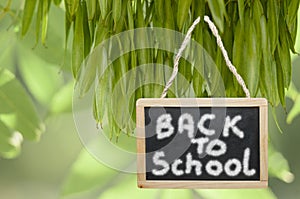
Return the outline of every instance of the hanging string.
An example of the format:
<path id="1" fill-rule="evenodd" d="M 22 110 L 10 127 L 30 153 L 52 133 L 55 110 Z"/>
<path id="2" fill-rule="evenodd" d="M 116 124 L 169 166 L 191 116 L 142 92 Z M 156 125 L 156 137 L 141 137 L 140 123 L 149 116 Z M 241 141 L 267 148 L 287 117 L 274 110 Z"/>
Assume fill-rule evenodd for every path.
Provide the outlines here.
<path id="1" fill-rule="evenodd" d="M 204 21 L 209 24 L 208 25 L 213 34 L 216 38 L 217 42 L 217 44 L 219 47 L 225 60 L 225 62 L 229 69 L 233 74 L 243 89 L 244 92 L 247 98 L 250 98 L 250 93 L 243 79 L 237 71 L 235 67 L 231 62 L 228 56 L 228 54 L 225 48 L 224 47 L 223 43 L 216 27 L 213 22 L 212 22 L 208 16 L 204 16 Z M 175 57 L 174 61 L 174 65 L 172 74 L 165 87 L 162 93 L 161 98 L 165 98 L 169 89 L 171 86 L 177 75 L 178 71 L 178 64 L 183 52 L 188 44 L 191 38 L 191 35 L 196 26 L 200 21 L 200 17 L 198 17 L 193 23 L 190 28 L 189 28 L 180 48 L 179 49 L 177 54 Z"/>

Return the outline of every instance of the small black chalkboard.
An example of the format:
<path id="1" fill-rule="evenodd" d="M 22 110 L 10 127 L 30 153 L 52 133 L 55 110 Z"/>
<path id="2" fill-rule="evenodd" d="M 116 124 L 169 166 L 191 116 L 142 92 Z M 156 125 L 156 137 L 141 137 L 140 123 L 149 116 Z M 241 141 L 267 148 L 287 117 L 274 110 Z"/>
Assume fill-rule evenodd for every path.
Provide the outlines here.
<path id="1" fill-rule="evenodd" d="M 142 99 L 137 102 L 137 117 L 138 145 L 138 181 L 139 187 L 179 188 L 202 188 L 245 187 L 265 187 L 267 184 L 267 167 L 266 163 L 267 151 L 267 104 L 265 99 L 230 99 L 224 98 L 219 100 L 205 99 Z"/>

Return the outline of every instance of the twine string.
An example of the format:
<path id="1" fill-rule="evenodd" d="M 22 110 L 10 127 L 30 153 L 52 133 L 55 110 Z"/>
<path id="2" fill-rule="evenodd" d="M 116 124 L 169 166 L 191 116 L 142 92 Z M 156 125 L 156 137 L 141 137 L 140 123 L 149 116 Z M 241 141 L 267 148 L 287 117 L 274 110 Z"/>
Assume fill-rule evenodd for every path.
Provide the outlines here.
<path id="1" fill-rule="evenodd" d="M 208 25 L 210 29 L 215 37 L 217 41 L 217 45 L 218 45 L 221 51 L 224 58 L 225 62 L 229 69 L 233 74 L 238 82 L 241 86 L 247 98 L 250 98 L 250 93 L 245 83 L 245 82 L 241 76 L 237 71 L 235 67 L 230 60 L 228 56 L 228 54 L 224 46 L 220 36 L 216 27 L 213 22 L 212 22 L 208 16 L 204 16 L 204 20 Z M 200 17 L 198 17 L 193 23 L 188 30 L 186 35 L 175 57 L 174 62 L 173 71 L 171 76 L 166 84 L 166 85 L 162 93 L 161 98 L 165 98 L 169 89 L 171 86 L 177 75 L 178 71 L 178 67 L 180 58 L 181 58 L 182 54 L 189 42 L 191 38 L 191 35 L 196 26 L 200 21 Z"/>

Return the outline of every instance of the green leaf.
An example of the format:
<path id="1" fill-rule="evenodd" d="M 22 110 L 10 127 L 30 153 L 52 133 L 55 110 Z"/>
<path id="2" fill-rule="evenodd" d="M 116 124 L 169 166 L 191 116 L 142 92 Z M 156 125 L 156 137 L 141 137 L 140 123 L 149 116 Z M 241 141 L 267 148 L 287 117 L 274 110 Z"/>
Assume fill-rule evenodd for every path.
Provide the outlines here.
<path id="1" fill-rule="evenodd" d="M 45 1 L 40 1 L 39 0 L 37 9 L 36 24 L 35 30 L 36 40 L 36 44 L 37 46 L 40 36 L 40 31 L 42 26 L 43 18 L 43 2 Z"/>
<path id="2" fill-rule="evenodd" d="M 89 90 L 95 81 L 96 77 L 97 69 L 101 70 L 103 67 L 107 65 L 108 57 L 108 53 L 106 48 L 102 47 L 100 48 L 99 48 L 88 56 L 88 57 L 85 62 L 82 66 L 80 70 L 80 74 L 78 76 L 78 80 L 79 90 L 80 96 L 84 96 Z"/>
<path id="3" fill-rule="evenodd" d="M 68 40 L 70 32 L 71 27 L 73 22 L 69 13 L 69 12 L 66 11 L 65 14 L 65 28 L 64 26 L 65 32 L 65 40 L 64 44 L 65 52 L 66 53 L 68 45 Z"/>
<path id="4" fill-rule="evenodd" d="M 276 108 L 274 107 L 272 107 L 272 115 L 275 123 L 277 127 L 281 134 L 283 133 L 283 132 L 279 124 L 276 113 Z"/>
<path id="5" fill-rule="evenodd" d="M 275 150 L 273 146 L 270 144 L 269 143 L 268 154 L 268 168 L 270 176 L 276 177 L 287 183 L 291 183 L 293 181 L 294 177 L 294 176 L 290 171 L 290 169 L 287 161 L 283 156 L 282 154 Z"/>
<path id="6" fill-rule="evenodd" d="M 50 64 L 34 54 L 33 52 L 25 48 L 21 47 L 20 46 L 18 56 L 19 54 L 19 62 L 20 64 L 18 68 L 27 87 L 34 97 L 43 105 L 48 106 L 52 99 L 52 98 L 57 91 L 63 84 L 63 77 L 59 73 L 59 69 L 56 65 Z"/>
<path id="7" fill-rule="evenodd" d="M 76 79 L 80 68 L 84 58 L 84 39 L 83 20 L 83 14 L 82 5 L 78 6 L 78 7 L 76 15 L 75 23 L 73 40 L 72 51 L 72 70 L 74 78 Z"/>
<path id="8" fill-rule="evenodd" d="M 220 195 L 222 199 L 242 199 L 240 198 L 247 199 L 259 198 L 264 199 L 276 199 L 276 196 L 272 193 L 270 189 L 244 189 L 228 190 L 223 189 L 225 190 L 194 190 L 201 196 L 206 199 L 220 199 Z"/>
<path id="9" fill-rule="evenodd" d="M 86 191 L 90 190 L 97 187 L 99 189 L 103 187 L 114 178 L 115 178 L 118 172 L 102 164 L 95 159 L 84 149 L 80 154 L 78 158 L 72 167 L 71 172 L 67 178 L 63 188 L 63 195 L 65 196 Z"/>
<path id="10" fill-rule="evenodd" d="M 43 45 L 45 45 L 47 33 L 48 27 L 48 13 L 50 5 L 49 6 L 50 1 L 46 0 L 44 0 L 42 6 L 42 25 L 41 40 Z"/>
<path id="11" fill-rule="evenodd" d="M 115 0 L 112 5 L 112 11 L 113 19 L 115 24 L 117 23 L 121 16 L 122 8 L 122 0 Z"/>
<path id="12" fill-rule="evenodd" d="M 235 28 L 233 48 L 233 63 L 237 69 L 237 71 L 241 73 L 242 72 L 246 69 L 248 69 L 248 67 L 247 66 L 243 67 L 244 63 L 244 55 L 245 57 L 249 54 L 245 52 L 249 50 L 247 49 L 250 47 L 252 47 L 252 45 L 249 46 L 245 45 L 245 35 L 244 26 L 241 25 L 241 21 L 238 21 Z M 240 86 L 237 81 L 235 81 L 233 82 L 236 88 L 240 89 Z M 250 91 L 250 94 L 255 94 Z M 247 27 L 249 27 L 249 24 L 247 24 Z M 253 63 L 254 60 L 250 61 Z M 250 41 L 249 41 L 249 42 L 253 43 Z M 258 66 L 254 67 L 257 68 L 257 67 Z M 251 48 L 250 49 L 252 52 Z"/>
<path id="13" fill-rule="evenodd" d="M 17 40 L 17 34 L 12 30 L 6 30 L 6 29 L 1 27 L 2 24 L 5 23 L 3 19 L 2 18 L 0 25 L 0 41 L 1 45 L 0 50 L 0 62 L 3 67 L 11 71 L 14 71 L 15 69 L 15 61 L 14 52 Z"/>
<path id="14" fill-rule="evenodd" d="M 289 124 L 292 123 L 293 120 L 299 115 L 300 115 L 300 96 L 299 93 L 296 99 L 295 98 L 294 104 L 288 115 L 287 119 L 287 123 Z"/>
<path id="15" fill-rule="evenodd" d="M 238 8 L 240 21 L 243 26 L 244 24 L 244 13 L 245 7 L 244 0 L 238 0 Z"/>
<path id="16" fill-rule="evenodd" d="M 298 0 L 291 0 L 288 7 L 287 19 L 286 19 L 288 23 L 289 26 L 291 26 L 291 25 L 294 21 L 295 19 L 296 21 L 297 13 L 299 6 L 300 1 Z"/>
<path id="17" fill-rule="evenodd" d="M 99 0 L 100 9 L 101 11 L 101 15 L 102 19 L 104 19 L 108 13 L 108 0 Z"/>
<path id="18" fill-rule="evenodd" d="M 87 6 L 85 1 L 83 1 L 81 7 L 82 5 L 83 20 L 82 18 L 83 26 L 82 26 L 84 33 L 84 57 L 85 57 L 89 54 L 91 46 L 91 38 L 89 24 L 88 13 Z"/>
<path id="19" fill-rule="evenodd" d="M 286 121 L 288 124 L 292 123 L 292 122 L 296 116 L 300 115 L 300 95 L 297 90 L 297 89 L 293 83 L 292 82 L 289 88 L 286 93 L 286 96 L 293 100 L 294 102 L 294 104 L 287 117 L 287 119 Z"/>
<path id="20" fill-rule="evenodd" d="M 91 20 L 94 18 L 96 11 L 97 5 L 98 7 L 97 2 L 97 0 L 90 0 L 86 1 L 87 5 L 88 15 L 88 19 Z"/>
<path id="21" fill-rule="evenodd" d="M 40 135 L 45 130 L 39 118 L 31 100 L 26 92 L 22 86 L 8 70 L 0 69 L 0 118 L 9 128 L 15 130 L 13 131 L 18 131 L 22 134 L 25 139 L 34 140 L 39 140 Z"/>
<path id="22" fill-rule="evenodd" d="M 239 67 L 240 71 L 238 70 L 244 79 L 249 89 L 251 96 L 255 97 L 259 86 L 260 70 L 260 62 L 261 56 L 259 48 L 258 39 L 257 33 L 255 29 L 255 25 L 254 21 L 247 16 L 245 20 L 244 33 L 244 34 L 248 34 L 252 36 L 244 36 L 244 40 L 243 45 L 245 46 L 241 53 L 243 54 L 242 63 Z M 248 11 L 246 13 L 249 15 Z"/>
<path id="23" fill-rule="evenodd" d="M 298 39 L 296 39 L 295 44 L 295 50 L 296 52 L 300 52 L 300 40 Z M 297 28 L 295 30 L 296 34 L 296 38 L 300 38 L 300 30 L 299 32 L 300 28 L 300 25 L 298 24 L 297 24 Z M 291 56 L 292 61 L 296 60 L 295 59 L 299 57 L 298 54 L 296 54 L 292 53 Z M 297 19 L 298 18 L 299 20 L 300 14 L 300 9 L 298 9 Z M 297 23 L 299 23 L 300 23 L 298 19 Z"/>
<path id="24" fill-rule="evenodd" d="M 212 17 L 216 25 L 223 34 L 224 28 L 224 16 L 226 16 L 226 13 L 224 0 L 214 1 L 216 0 L 207 0 L 210 11 L 211 11 Z"/>
<path id="25" fill-rule="evenodd" d="M 262 96 L 266 97 L 272 106 L 276 106 L 279 101 L 277 85 L 277 78 L 275 61 L 272 56 L 270 46 L 270 42 L 268 33 L 267 24 L 265 16 L 262 15 L 260 19 L 261 36 L 262 52 L 263 57 L 262 64 L 260 70 L 260 89 Z M 277 103 L 277 99 L 278 97 L 278 101 Z"/>
<path id="26" fill-rule="evenodd" d="M 21 134 L 17 132 L 13 133 L 11 129 L 9 129 L 0 119 L 0 157 L 9 158 L 13 158 L 17 156 L 20 152 L 20 147 L 23 140 L 23 138 Z"/>
<path id="27" fill-rule="evenodd" d="M 161 27 L 164 21 L 165 14 L 164 11 L 164 1 L 158 0 L 154 0 L 154 13 L 157 17 L 158 22 L 159 20 L 160 26 Z"/>
<path id="28" fill-rule="evenodd" d="M 156 189 L 138 189 L 135 175 L 126 175 L 122 182 L 115 186 L 113 186 L 109 189 L 105 191 L 100 195 L 99 199 L 105 199 L 118 198 L 127 199 L 138 198 L 149 199 L 153 199 L 157 198 L 158 194 Z"/>
<path id="29" fill-rule="evenodd" d="M 284 82 L 283 71 L 284 70 L 280 62 L 279 54 L 277 48 L 274 53 L 274 55 L 276 63 L 277 82 L 278 91 L 279 97 L 281 104 L 285 110 L 286 107 L 285 94 Z"/>
<path id="30" fill-rule="evenodd" d="M 186 21 L 188 16 L 190 7 L 192 2 L 192 0 L 180 0 L 178 1 L 177 18 L 177 25 L 180 31 L 181 31 L 185 21 Z"/>
<path id="31" fill-rule="evenodd" d="M 293 100 L 294 102 L 298 96 L 298 92 L 297 89 L 293 83 L 292 82 L 289 88 L 286 93 L 286 96 Z"/>
<path id="32" fill-rule="evenodd" d="M 68 72 L 72 69 L 70 68 L 71 60 L 70 58 L 71 54 L 71 48 L 67 50 L 65 54 L 64 43 L 64 16 L 65 12 L 61 8 L 54 6 L 51 7 L 51 12 L 49 12 L 49 16 L 47 36 L 47 47 L 42 45 L 38 45 L 34 46 L 35 44 L 35 39 L 36 29 L 31 27 L 28 31 L 28 35 L 21 40 L 18 40 L 18 43 L 27 48 L 27 51 L 32 51 L 32 47 L 34 47 L 33 52 L 38 56 L 49 63 L 56 65 L 62 64 L 64 60 L 64 56 L 66 56 L 64 65 L 61 66 L 63 70 Z M 70 36 L 74 36 L 71 33 Z M 13 33 L 16 35 L 18 34 Z"/>
<path id="33" fill-rule="evenodd" d="M 65 3 L 66 10 L 70 15 L 72 19 L 76 13 L 79 6 L 80 2 L 79 0 L 66 0 L 64 1 Z"/>
<path id="34" fill-rule="evenodd" d="M 27 32 L 31 23 L 32 17 L 34 13 L 35 8 L 37 0 L 26 0 L 25 2 L 23 18 L 22 19 L 22 35 L 24 36 Z"/>
<path id="35" fill-rule="evenodd" d="M 267 2 L 267 15 L 268 23 L 267 23 L 269 34 L 270 42 L 270 46 L 272 54 L 274 53 L 278 41 L 278 37 L 279 25 L 278 27 L 279 12 L 278 1 L 274 0 L 270 0 L 268 1 Z M 288 50 L 287 52 L 289 52 Z"/>
<path id="36" fill-rule="evenodd" d="M 289 32 L 288 31 L 286 32 L 284 28 L 280 28 L 279 35 L 279 42 L 277 47 L 280 61 L 282 68 L 284 83 L 285 88 L 287 88 L 288 90 L 291 81 L 292 67 L 291 60 L 288 43 L 288 36 Z M 283 20 L 279 22 L 284 24 Z M 285 27 L 285 24 L 284 25 Z"/>
<path id="37" fill-rule="evenodd" d="M 106 111 L 107 111 L 109 103 L 109 97 L 111 96 L 111 92 L 110 91 L 112 88 L 112 80 L 113 76 L 112 72 L 111 67 L 108 67 L 101 78 L 100 78 L 99 82 L 96 82 L 97 85 L 95 90 L 94 99 L 94 114 L 98 117 L 95 117 L 96 121 L 102 126 L 102 124 L 104 117 Z M 107 60 L 102 59 L 103 62 Z"/>

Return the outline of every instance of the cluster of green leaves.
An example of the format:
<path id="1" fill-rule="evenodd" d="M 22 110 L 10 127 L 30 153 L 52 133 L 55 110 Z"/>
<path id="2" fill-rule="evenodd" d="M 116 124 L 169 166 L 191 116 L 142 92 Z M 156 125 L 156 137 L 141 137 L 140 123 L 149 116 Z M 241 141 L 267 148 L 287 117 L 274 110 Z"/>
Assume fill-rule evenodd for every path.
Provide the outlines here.
<path id="1" fill-rule="evenodd" d="M 194 1 L 167 1 L 163 3 L 159 1 L 123 1 L 114 2 L 105 0 L 101 1 L 94 0 L 90 1 L 76 1 L 66 0 L 64 4 L 66 9 L 65 16 L 66 38 L 68 38 L 70 29 L 73 23 L 73 57 L 72 62 L 74 78 L 76 78 L 82 62 L 92 48 L 110 36 L 124 30 L 148 26 L 163 27 L 185 32 L 195 17 L 206 15 L 212 16 L 221 33 L 224 42 L 233 61 L 244 78 L 252 94 L 257 96 L 259 88 L 269 87 L 265 91 L 261 90 L 262 95 L 267 96 L 272 105 L 277 105 L 279 99 L 285 107 L 284 92 L 290 82 L 290 57 L 287 53 L 290 48 L 293 52 L 296 32 L 298 1 L 285 2 L 273 1 L 244 1 L 232 2 L 220 1 L 219 3 Z M 108 96 L 115 82 L 128 70 L 136 65 L 151 62 L 172 64 L 172 54 L 160 51 L 143 50 L 138 52 L 132 52 L 128 55 L 120 57 L 113 65 L 107 73 L 112 73 L 100 80 L 100 92 L 95 94 L 94 111 L 97 122 L 102 123 L 106 108 L 109 101 L 102 98 Z M 195 32 L 194 39 L 203 45 L 210 54 L 215 59 L 225 83 L 227 96 L 236 96 L 243 95 L 241 90 L 224 64 L 220 53 L 206 26 L 202 23 Z M 45 45 L 51 1 L 26 0 L 22 21 L 22 36 L 28 32 L 36 9 L 37 10 L 35 35 L 37 42 L 41 34 L 41 42 Z M 49 103 L 48 98 L 54 91 L 50 79 L 42 88 L 38 82 L 49 79 L 41 75 L 39 79 L 32 77 L 32 72 L 23 67 L 19 67 L 25 82 L 35 97 L 43 104 Z M 196 96 L 209 96 L 209 92 L 201 85 L 210 80 L 201 78 L 197 71 L 193 70 L 193 65 L 181 60 L 180 67 L 180 72 L 190 81 L 193 86 Z M 132 101 L 140 97 L 158 97 L 161 92 L 162 87 L 146 87 L 137 90 Z M 260 75 L 259 68 L 266 68 L 265 64 L 272 67 L 273 71 L 266 74 L 278 74 L 269 80 L 269 75 Z M 177 93 L 168 93 L 172 97 L 185 96 L 186 88 L 177 87 Z M 124 129 L 117 128 L 113 118 L 109 117 L 112 125 L 107 131 L 114 132 L 119 132 Z M 293 118 L 298 113 L 297 102 L 286 121 L 291 122 Z M 10 125 L 4 123 L 2 118 L 3 132 L 18 130 Z M 296 103 L 298 98 L 292 87 L 289 95 Z M 264 55 L 263 44 L 267 44 L 268 56 Z M 275 65 L 268 64 L 266 57 L 270 58 Z M 57 5 L 62 5 L 62 1 L 52 1 Z M 10 72 L 3 70 L 3 76 L 7 76 Z M 42 94 L 41 90 L 47 90 L 47 94 Z M 246 37 L 250 30 L 252 37 Z M 134 116 L 134 102 L 131 107 Z M 278 91 L 271 90 L 277 85 Z M 72 83 L 66 89 L 71 90 Z M 283 27 L 278 25 L 281 20 Z M 53 109 L 60 109 L 53 105 Z M 252 42 L 248 45 L 243 45 L 248 42 Z M 8 1 L 8 7 L 12 1 Z M 130 41 L 134 46 L 134 41 Z M 36 67 L 36 71 L 41 70 Z M 13 147 L 17 152 L 17 147 Z M 7 7 L 2 9 L 6 11 Z"/>
<path id="2" fill-rule="evenodd" d="M 293 100 L 294 104 L 287 117 L 286 123 L 291 124 L 295 117 L 298 117 L 296 116 L 300 115 L 300 93 L 294 85 L 292 84 L 289 89 L 287 93 L 287 97 Z"/>
<path id="3" fill-rule="evenodd" d="M 28 96 L 26 92 L 22 86 L 12 73 L 5 69 L 0 69 L 0 132 L 0 155 L 7 158 L 11 158 L 16 156 L 20 152 L 20 148 L 23 138 L 30 140 L 38 140 L 43 130 L 43 127 L 34 107 L 32 102 Z"/>
<path id="4" fill-rule="evenodd" d="M 71 111 L 71 106 L 73 87 L 73 82 L 71 76 L 67 74 L 59 73 L 61 67 L 56 63 L 61 60 L 63 56 L 59 57 L 59 54 L 63 54 L 63 34 L 61 39 L 56 32 L 64 28 L 57 23 L 48 24 L 50 28 L 49 32 L 51 35 L 48 39 L 48 48 L 41 46 L 35 46 L 35 51 L 31 50 L 34 45 L 31 38 L 34 38 L 34 30 L 29 28 L 28 37 L 22 40 L 20 38 L 19 30 L 21 12 L 22 8 L 18 2 L 8 1 L 4 8 L 0 3 L 0 40 L 1 44 L 0 51 L 0 145 L 0 157 L 9 158 L 15 158 L 20 152 L 22 143 L 27 140 L 32 141 L 38 141 L 45 129 L 44 120 L 48 115 Z M 54 16 L 59 13 L 57 9 L 53 9 L 51 17 L 59 19 L 60 16 Z M 62 43 L 60 48 L 54 41 Z M 63 12 L 59 9 L 60 13 Z"/>
<path id="5" fill-rule="evenodd" d="M 211 16 L 219 30 L 226 49 L 230 58 L 245 81 L 252 97 L 261 96 L 266 97 L 272 106 L 277 106 L 280 102 L 285 108 L 285 92 L 289 87 L 291 80 L 291 65 L 290 50 L 296 54 L 294 47 L 297 27 L 297 12 L 300 0 L 283 1 L 273 0 L 245 0 L 234 1 L 222 0 L 218 1 L 194 0 L 126 0 L 122 1 L 98 0 L 65 0 L 63 4 L 60 0 L 53 1 L 53 3 L 65 6 L 65 37 L 67 42 L 71 28 L 73 27 L 72 50 L 72 70 L 74 78 L 78 80 L 81 73 L 85 72 L 81 94 L 84 95 L 96 77 L 95 67 L 85 68 L 83 62 L 90 52 L 102 42 L 111 36 L 126 30 L 144 27 L 162 27 L 185 33 L 193 21 L 199 16 L 203 19 L 204 15 Z M 94 117 L 101 126 L 104 118 L 108 119 L 110 138 L 114 135 L 118 136 L 120 132 L 131 133 L 134 128 L 127 122 L 121 122 L 129 125 L 119 126 L 112 115 L 110 108 L 121 103 L 111 101 L 111 92 L 117 83 L 127 71 L 139 65 L 150 63 L 159 63 L 173 66 L 173 54 L 155 49 L 145 49 L 128 53 L 120 57 L 111 65 L 106 73 L 99 81 L 100 89 L 96 89 L 94 97 Z M 225 85 L 226 97 L 233 97 L 244 96 L 243 91 L 227 67 L 212 35 L 206 24 L 202 22 L 196 29 L 193 35 L 194 40 L 201 44 L 213 59 L 217 65 Z M 195 70 L 193 65 L 184 60 L 180 60 L 179 71 L 190 83 L 196 97 L 205 97 L 214 95 L 212 89 L 207 86 L 213 84 L 214 75 L 200 52 L 195 52 L 192 59 L 199 59 L 205 77 Z M 48 20 L 48 16 L 51 0 L 42 1 L 32 0 L 26 0 L 24 10 L 22 26 L 22 35 L 26 34 L 32 20 L 35 7 L 37 7 L 36 28 L 36 36 L 37 40 L 41 37 L 42 43 L 45 43 Z M 137 89 L 129 101 L 133 122 L 135 119 L 134 114 L 135 100 L 143 97 L 159 97 L 163 87 L 155 85 L 148 85 Z M 188 88 L 179 83 L 174 85 L 175 93 L 169 92 L 167 97 L 176 97 L 191 96 Z M 159 74 L 159 70 L 151 69 L 143 74 L 136 73 L 133 81 L 147 78 L 154 71 L 156 77 L 166 79 L 167 74 Z M 138 41 L 146 45 L 150 37 L 146 34 L 140 34 L 137 41 L 133 38 L 128 38 L 127 45 L 135 46 Z M 110 59 L 111 49 L 105 49 L 101 53 L 103 65 Z M 126 85 L 124 85 L 121 93 L 126 93 Z M 118 48 L 122 49 L 121 43 Z"/>
<path id="6" fill-rule="evenodd" d="M 62 38 L 57 37 L 63 27 L 58 25 L 62 17 L 61 13 L 52 7 L 50 13 L 51 1 L 63 7 L 59 0 L 49 1 L 43 6 L 43 0 L 26 0 L 27 7 L 36 6 L 30 10 L 37 10 L 35 31 L 28 24 L 27 33 L 30 37 L 25 49 L 11 41 L 11 38 L 18 39 L 18 16 L 13 18 L 15 25 L 13 33 L 4 31 L 10 24 L 0 24 L 0 40 L 1 44 L 0 55 L 0 79 L 0 155 L 6 157 L 14 157 L 19 151 L 18 140 L 27 139 L 38 139 L 43 128 L 32 101 L 47 107 L 52 114 L 70 111 L 73 82 L 66 84 L 58 74 L 59 68 L 50 63 L 58 63 L 60 59 L 58 55 L 63 54 L 62 45 L 57 45 L 63 42 Z M 101 164 L 91 157 L 86 151 L 82 151 L 78 159 L 72 167 L 70 175 L 67 179 L 63 192 L 66 197 L 75 194 L 91 194 L 96 198 L 128 197 L 133 198 L 156 198 L 159 194 L 160 198 L 198 198 L 198 196 L 209 199 L 222 198 L 275 198 L 270 189 L 258 190 L 197 190 L 193 191 L 187 190 L 172 191 L 166 190 L 143 190 L 137 189 L 135 175 L 124 175 Z M 193 15 L 190 13 L 201 12 L 195 7 L 195 3 L 206 14 L 212 16 L 222 34 L 222 38 L 232 59 L 235 31 L 227 34 L 228 24 L 232 23 L 235 30 L 238 25 L 231 21 L 233 15 L 245 24 L 246 14 L 242 15 L 238 13 L 247 13 L 255 1 L 230 1 L 215 5 L 210 1 L 200 3 L 196 1 L 158 1 L 142 1 L 139 6 L 143 7 L 144 12 L 139 12 L 139 19 L 146 21 L 144 26 L 151 26 L 166 27 L 185 32 L 194 18 L 200 14 Z M 127 5 L 126 23 L 122 26 L 116 25 L 112 21 L 112 11 L 106 11 L 111 9 L 112 1 L 106 0 L 87 0 L 87 14 L 96 12 L 99 21 L 93 20 L 97 25 L 93 26 L 92 21 L 88 19 L 91 37 L 90 48 L 95 44 L 99 43 L 111 35 L 117 33 L 117 28 L 130 29 L 140 26 L 137 21 L 137 1 L 129 1 Z M 227 72 L 222 72 L 226 87 L 226 96 L 233 96 L 243 95 L 235 84 L 230 84 L 233 80 L 231 74 L 224 65 L 214 39 L 205 25 L 201 24 L 197 29 L 194 35 L 194 40 L 201 41 L 207 51 L 216 58 L 218 67 L 222 67 Z M 287 161 L 270 145 L 269 154 L 269 175 L 290 183 L 292 178 Z M 186 76 L 194 89 L 197 96 L 208 96 L 209 94 L 203 85 L 207 79 L 202 79 L 193 69 L 189 63 L 181 61 L 180 73 Z M 83 1 L 72 0 L 65 0 L 65 6 L 69 11 L 66 17 L 66 37 L 73 23 L 73 33 L 79 34 L 80 29 L 75 30 L 78 5 L 84 5 Z M 132 67 L 141 63 L 146 63 L 142 58 L 152 51 L 146 50 L 145 51 L 131 52 L 129 58 L 125 58 L 127 67 Z M 289 123 L 299 112 L 299 92 L 291 86 L 287 94 L 295 103 L 288 118 Z M 145 60 L 172 65 L 173 54 L 159 51 Z M 40 31 L 44 32 L 41 40 L 44 45 L 47 37 L 47 48 L 37 46 L 34 52 L 28 51 L 28 47 L 33 45 L 31 38 Z M 88 42 L 82 42 L 78 36 L 75 41 L 75 35 L 69 34 L 73 39 L 73 46 L 72 51 L 76 49 L 73 59 L 74 66 L 82 61 L 74 60 L 76 53 L 82 54 L 82 45 L 86 46 Z M 162 92 L 162 87 L 154 87 L 156 92 L 150 93 L 144 92 L 145 88 L 139 89 L 139 96 L 158 97 Z M 168 96 L 186 96 L 185 89 L 177 89 L 177 93 L 169 93 Z M 289 14 L 299 7 L 291 2 L 291 5 L 285 5 Z M 23 25 L 32 21 L 34 12 L 26 14 L 27 22 L 22 21 Z M 114 21 L 123 17 L 117 14 L 120 7 L 115 7 Z M 264 11 L 268 9 L 268 1 L 260 1 Z M 3 14 L 6 9 L 0 5 L 1 11 L 0 15 L 1 23 Z M 26 127 L 29 123 L 22 123 L 29 118 L 33 126 Z M 179 8 L 189 9 L 188 13 L 177 9 Z M 38 14 L 43 7 L 43 18 Z M 263 17 L 268 22 L 267 10 Z M 236 14 L 230 14 L 229 6 Z M 197 31 L 202 33 L 197 40 Z M 111 66 L 109 72 L 116 73 Z M 76 77 L 76 71 L 73 66 L 73 72 Z M 102 85 L 107 85 L 104 78 Z M 281 45 L 280 39 L 276 46 Z M 225 78 L 225 74 L 229 75 L 230 78 Z M 109 23 L 114 25 L 101 25 Z M 12 73 L 17 74 L 17 79 Z M 151 19 L 155 19 L 152 24 Z"/>

